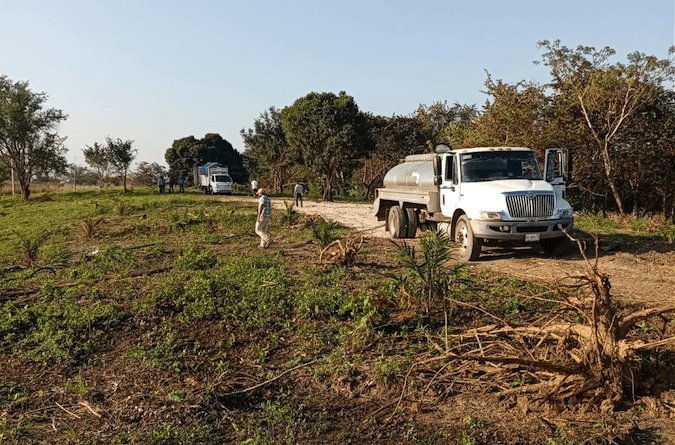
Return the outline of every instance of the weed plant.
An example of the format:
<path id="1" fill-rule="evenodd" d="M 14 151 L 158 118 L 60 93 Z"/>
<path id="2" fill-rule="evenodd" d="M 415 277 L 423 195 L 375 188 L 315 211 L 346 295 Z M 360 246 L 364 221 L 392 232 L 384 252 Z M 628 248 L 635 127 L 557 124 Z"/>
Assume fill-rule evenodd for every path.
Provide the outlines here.
<path id="1" fill-rule="evenodd" d="M 295 203 L 291 202 L 290 204 L 284 200 L 285 211 L 282 215 L 282 221 L 283 225 L 291 226 L 297 224 L 299 219 L 299 214 L 295 208 Z"/>
<path id="2" fill-rule="evenodd" d="M 331 243 L 339 238 L 338 231 L 339 227 L 340 227 L 337 223 L 320 219 L 316 223 L 312 228 L 312 238 L 314 242 L 322 247 L 326 247 Z"/>

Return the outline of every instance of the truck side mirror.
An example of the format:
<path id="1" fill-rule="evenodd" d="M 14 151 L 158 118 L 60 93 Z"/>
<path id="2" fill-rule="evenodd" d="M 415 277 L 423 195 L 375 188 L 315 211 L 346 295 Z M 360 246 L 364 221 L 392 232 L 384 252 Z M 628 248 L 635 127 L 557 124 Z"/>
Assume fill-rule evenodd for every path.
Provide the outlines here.
<path id="1" fill-rule="evenodd" d="M 438 186 L 442 184 L 442 176 L 440 175 L 435 175 L 433 181 L 434 185 Z"/>

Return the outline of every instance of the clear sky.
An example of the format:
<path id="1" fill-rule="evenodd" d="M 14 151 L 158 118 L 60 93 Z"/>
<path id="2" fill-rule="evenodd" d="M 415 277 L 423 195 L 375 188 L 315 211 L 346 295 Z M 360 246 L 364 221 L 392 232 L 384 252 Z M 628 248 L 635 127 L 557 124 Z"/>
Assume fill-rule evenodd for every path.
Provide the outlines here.
<path id="1" fill-rule="evenodd" d="M 0 72 L 15 80 L 29 80 L 33 89 L 49 94 L 48 106 L 63 109 L 70 117 L 60 128 L 72 161 L 83 164 L 81 149 L 107 137 L 133 139 L 139 151 L 138 161 L 164 163 L 164 152 L 176 138 L 192 135 L 201 139 L 206 132 L 218 133 L 243 152 L 239 130 L 251 127 L 255 118 L 270 106 L 282 108 L 312 91 L 346 92 L 354 97 L 361 110 L 388 116 L 410 114 L 421 104 L 443 101 L 483 105 L 485 70 L 509 83 L 523 80 L 548 81 L 547 68 L 531 63 L 541 57 L 536 41 L 560 39 L 564 45 L 613 46 L 621 60 L 632 50 L 665 57 L 675 38 L 675 0 L 526 0 L 477 1 L 345 0 L 330 2 L 303 0 L 99 0 L 0 0 Z"/>

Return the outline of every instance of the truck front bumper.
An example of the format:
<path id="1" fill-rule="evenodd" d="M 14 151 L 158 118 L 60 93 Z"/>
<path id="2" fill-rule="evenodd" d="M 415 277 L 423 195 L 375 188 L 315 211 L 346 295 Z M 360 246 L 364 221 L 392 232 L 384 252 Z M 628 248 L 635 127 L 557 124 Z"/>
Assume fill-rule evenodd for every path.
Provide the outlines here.
<path id="1" fill-rule="evenodd" d="M 563 229 L 573 233 L 573 217 L 553 220 L 518 221 L 471 220 L 471 227 L 475 237 L 484 239 L 501 240 L 518 242 L 535 242 L 540 240 L 560 237 L 564 236 Z"/>

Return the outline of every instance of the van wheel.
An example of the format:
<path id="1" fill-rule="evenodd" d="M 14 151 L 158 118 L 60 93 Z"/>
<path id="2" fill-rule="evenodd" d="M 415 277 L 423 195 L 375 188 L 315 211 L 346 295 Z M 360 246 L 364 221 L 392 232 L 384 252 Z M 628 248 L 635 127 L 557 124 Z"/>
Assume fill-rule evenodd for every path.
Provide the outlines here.
<path id="1" fill-rule="evenodd" d="M 388 229 L 390 233 L 392 238 L 396 239 L 401 238 L 405 238 L 407 234 L 406 214 L 405 214 L 400 206 L 394 206 L 390 208 L 388 216 Z"/>
<path id="2" fill-rule="evenodd" d="M 415 238 L 418 226 L 418 220 L 417 215 L 415 209 L 408 208 L 404 210 L 406 210 L 407 222 L 407 230 L 406 230 L 408 238 Z"/>
<path id="3" fill-rule="evenodd" d="M 464 262 L 469 261 L 474 261 L 479 258 L 481 249 L 481 240 L 476 238 L 473 234 L 469 221 L 466 215 L 461 215 L 457 221 L 455 229 L 455 240 L 459 246 L 459 259 Z"/>

